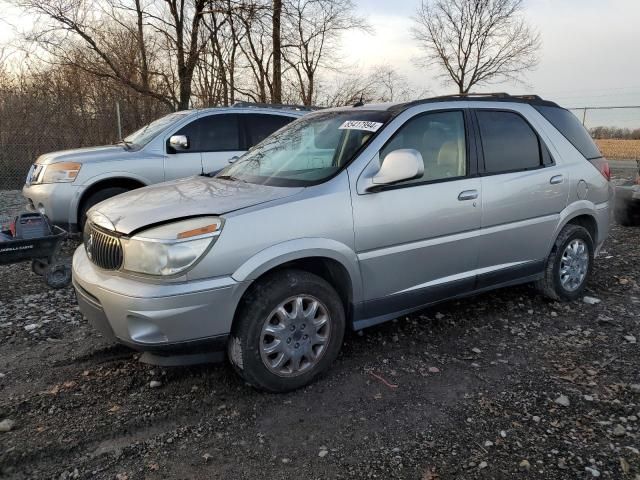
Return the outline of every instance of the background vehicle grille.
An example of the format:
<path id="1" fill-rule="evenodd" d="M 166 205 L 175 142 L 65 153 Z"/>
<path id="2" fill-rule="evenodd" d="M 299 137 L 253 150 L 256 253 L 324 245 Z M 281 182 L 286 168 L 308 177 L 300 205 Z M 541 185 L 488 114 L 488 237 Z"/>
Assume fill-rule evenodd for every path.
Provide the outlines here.
<path id="1" fill-rule="evenodd" d="M 119 238 L 113 235 L 110 235 L 96 228 L 88 222 L 84 232 L 84 246 L 88 256 L 92 262 L 101 268 L 109 270 L 115 270 L 121 267 L 123 260 L 123 253 L 121 244 Z"/>

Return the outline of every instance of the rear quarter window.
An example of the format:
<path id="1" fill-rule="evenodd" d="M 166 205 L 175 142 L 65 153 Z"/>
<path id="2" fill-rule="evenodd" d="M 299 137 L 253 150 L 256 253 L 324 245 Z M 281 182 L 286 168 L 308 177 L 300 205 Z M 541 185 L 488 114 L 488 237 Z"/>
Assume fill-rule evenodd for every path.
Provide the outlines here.
<path id="1" fill-rule="evenodd" d="M 589 134 L 576 117 L 569 111 L 560 107 L 535 105 L 534 108 L 541 114 L 588 160 L 602 157 L 601 153 Z"/>
<path id="2" fill-rule="evenodd" d="M 485 172 L 491 174 L 539 168 L 542 164 L 542 159 L 540 145 L 537 135 L 523 118 L 514 112 L 486 110 L 477 110 L 476 112 L 484 157 Z"/>

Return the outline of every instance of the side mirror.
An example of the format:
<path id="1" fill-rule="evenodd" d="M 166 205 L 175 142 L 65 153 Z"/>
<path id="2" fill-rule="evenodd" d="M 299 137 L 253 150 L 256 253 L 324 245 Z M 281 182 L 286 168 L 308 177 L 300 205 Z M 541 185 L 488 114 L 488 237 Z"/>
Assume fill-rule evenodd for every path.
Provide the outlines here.
<path id="1" fill-rule="evenodd" d="M 231 164 L 232 164 L 239 159 L 239 156 L 237 155 L 234 156 L 228 159 L 228 163 Z"/>
<path id="2" fill-rule="evenodd" d="M 169 146 L 177 151 L 187 150 L 189 147 L 189 138 L 185 135 L 174 135 L 169 138 Z"/>
<path id="3" fill-rule="evenodd" d="M 424 172 L 424 164 L 422 156 L 416 149 L 399 149 L 388 153 L 383 160 L 379 170 L 371 179 L 370 189 L 378 186 L 389 185 L 399 182 L 413 179 L 422 176 Z"/>

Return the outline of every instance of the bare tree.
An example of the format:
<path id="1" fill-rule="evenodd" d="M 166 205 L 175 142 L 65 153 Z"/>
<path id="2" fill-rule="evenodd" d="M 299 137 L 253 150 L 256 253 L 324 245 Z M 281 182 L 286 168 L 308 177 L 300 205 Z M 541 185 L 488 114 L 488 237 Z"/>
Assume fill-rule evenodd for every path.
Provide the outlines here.
<path id="1" fill-rule="evenodd" d="M 538 33 L 528 25 L 522 16 L 522 0 L 423 0 L 416 14 L 413 35 L 424 51 L 423 62 L 427 65 L 438 65 L 443 71 L 442 76 L 449 82 L 453 82 L 458 88 L 460 94 L 467 94 L 474 86 L 498 81 L 509 80 L 519 81 L 523 71 L 534 68 L 538 63 L 537 52 L 540 46 L 540 38 Z"/>
<path id="2" fill-rule="evenodd" d="M 420 98 L 427 94 L 427 89 L 418 89 L 411 85 L 406 77 L 396 71 L 388 65 L 377 65 L 365 71 L 358 69 L 358 73 L 336 75 L 329 84 L 323 82 L 320 86 L 321 93 L 318 100 L 318 104 L 324 106 L 336 106 L 351 105 L 361 101 L 365 103 L 378 102 L 404 102 Z"/>
<path id="3" fill-rule="evenodd" d="M 354 13 L 355 6 L 351 0 L 289 0 L 282 4 L 285 14 L 286 30 L 283 34 L 286 38 L 283 48 L 283 58 L 286 64 L 291 68 L 293 80 L 297 87 L 301 101 L 306 105 L 310 105 L 315 101 L 317 72 L 322 68 L 330 68 L 329 62 L 336 59 L 337 43 L 342 33 L 354 29 L 369 29 L 368 24 L 365 20 Z"/>
<path id="4" fill-rule="evenodd" d="M 43 19 L 46 23 L 33 32 L 29 39 L 50 54 L 52 63 L 73 65 L 101 78 L 110 78 L 137 92 L 163 102 L 173 108 L 184 109 L 189 107 L 194 71 L 204 45 L 203 36 L 199 34 L 205 0 L 166 0 L 145 4 L 137 0 L 12 0 L 13 4 Z M 156 63 L 152 67 L 149 56 L 154 52 Z"/>

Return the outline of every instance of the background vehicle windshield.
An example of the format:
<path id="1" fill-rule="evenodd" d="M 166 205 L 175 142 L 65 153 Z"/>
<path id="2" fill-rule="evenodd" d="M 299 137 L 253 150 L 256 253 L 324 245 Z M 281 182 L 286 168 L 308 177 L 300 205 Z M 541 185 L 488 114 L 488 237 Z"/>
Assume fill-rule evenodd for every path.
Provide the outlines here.
<path id="1" fill-rule="evenodd" d="M 124 138 L 124 142 L 129 146 L 133 148 L 140 148 L 144 146 L 167 127 L 189 113 L 190 112 L 177 112 L 169 114 L 150 123 Z"/>
<path id="2" fill-rule="evenodd" d="M 350 162 L 357 152 L 367 144 L 374 135 L 391 117 L 391 113 L 384 111 L 359 111 L 343 111 L 321 112 L 305 116 L 273 134 L 244 155 L 232 165 L 219 173 L 217 177 L 241 180 L 246 182 L 277 186 L 305 186 L 323 182 L 332 176 Z"/>

